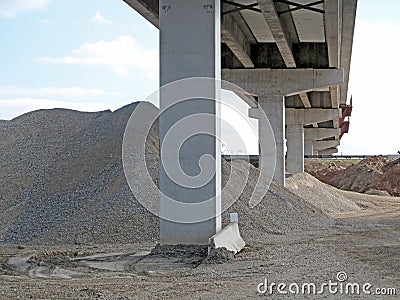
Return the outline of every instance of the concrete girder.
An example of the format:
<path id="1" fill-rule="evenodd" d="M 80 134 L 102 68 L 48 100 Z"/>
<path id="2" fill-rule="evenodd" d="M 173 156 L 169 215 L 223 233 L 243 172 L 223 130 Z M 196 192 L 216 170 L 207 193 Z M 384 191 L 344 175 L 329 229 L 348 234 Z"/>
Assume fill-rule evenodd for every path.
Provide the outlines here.
<path id="1" fill-rule="evenodd" d="M 324 16 L 325 22 L 325 27 L 326 41 L 328 46 L 329 66 L 337 69 L 340 65 L 340 51 L 339 51 L 341 44 L 341 32 L 340 28 L 342 21 L 342 12 L 340 11 L 341 5 L 342 0 L 324 0 L 325 12 Z"/>
<path id="2" fill-rule="evenodd" d="M 341 49 L 341 54 L 340 58 L 341 62 L 340 64 L 341 68 L 344 68 L 344 76 L 345 82 L 340 88 L 340 94 L 341 98 L 340 100 L 340 104 L 347 104 L 348 82 L 349 80 L 353 41 L 355 24 L 356 13 L 357 9 L 357 4 L 358 0 L 347 0 L 343 1 L 343 5 L 342 9 L 343 13 L 342 32 Z"/>
<path id="3" fill-rule="evenodd" d="M 340 117 L 341 111 L 338 109 L 302 109 L 286 108 L 286 124 L 298 124 L 309 125 L 314 123 L 318 123 L 328 121 Z"/>
<path id="4" fill-rule="evenodd" d="M 305 139 L 314 140 L 320 140 L 332 137 L 339 136 L 341 131 L 339 130 L 341 129 L 331 128 L 305 128 L 304 131 L 305 131 L 304 136 L 305 134 Z"/>
<path id="5" fill-rule="evenodd" d="M 273 0 L 257 0 L 258 3 L 261 10 L 270 30 L 285 63 L 288 68 L 296 68 L 296 64 L 288 37 L 286 36 L 286 32 L 283 28 L 282 24 L 280 20 Z"/>
<path id="6" fill-rule="evenodd" d="M 288 68 L 295 68 L 297 67 L 295 59 L 293 53 L 291 44 L 290 39 L 287 35 L 287 32 L 284 27 L 279 17 L 273 0 L 258 0 L 259 6 L 262 12 L 279 50 L 285 63 Z M 308 96 L 305 92 L 300 93 L 300 98 L 305 108 L 311 107 L 311 105 Z"/>
<path id="7" fill-rule="evenodd" d="M 328 48 L 329 64 L 330 67 L 336 68 L 340 67 L 340 53 L 339 49 L 341 49 L 341 29 L 340 29 L 342 22 L 342 0 L 325 0 L 325 12 L 324 16 L 325 20 L 325 25 L 326 39 Z M 338 108 L 339 106 L 340 90 L 339 86 L 335 86 L 330 88 L 332 108 Z"/>
<path id="8" fill-rule="evenodd" d="M 300 93 L 300 95 L 299 95 L 302 102 L 305 108 L 311 108 L 311 105 L 310 100 L 307 94 L 308 93 Z"/>
<path id="9" fill-rule="evenodd" d="M 336 148 L 328 148 L 330 149 L 326 149 L 318 151 L 318 154 L 321 155 L 332 155 L 336 153 L 338 153 L 338 149 Z"/>
<path id="10" fill-rule="evenodd" d="M 329 140 L 325 141 L 314 141 L 313 144 L 313 148 L 319 151 L 318 152 L 318 153 L 322 150 L 336 147 L 340 145 L 340 142 L 335 140 Z"/>
<path id="11" fill-rule="evenodd" d="M 235 84 L 246 90 L 248 92 L 260 95 L 277 95 L 288 96 L 297 94 L 301 92 L 307 92 L 316 89 L 336 85 L 343 82 L 343 70 L 339 69 L 222 69 L 222 79 Z"/>
<path id="12" fill-rule="evenodd" d="M 221 18 L 221 22 L 224 22 L 224 20 L 227 15 L 232 16 L 235 22 L 237 23 L 244 34 L 249 44 L 256 44 L 257 40 L 254 35 L 246 21 L 240 12 L 241 11 L 235 11 L 237 12 L 232 12 L 228 14 L 223 14 Z M 232 10 L 237 8 L 236 6 L 231 4 L 223 3 L 222 6 L 222 11 Z"/>
<path id="13" fill-rule="evenodd" d="M 244 33 L 239 25 L 235 20 L 233 16 L 228 14 L 224 16 L 222 21 L 221 28 L 221 34 L 222 40 L 230 49 L 233 53 L 243 65 L 246 68 L 254 68 L 254 64 L 251 59 L 250 54 L 250 45 Z"/>

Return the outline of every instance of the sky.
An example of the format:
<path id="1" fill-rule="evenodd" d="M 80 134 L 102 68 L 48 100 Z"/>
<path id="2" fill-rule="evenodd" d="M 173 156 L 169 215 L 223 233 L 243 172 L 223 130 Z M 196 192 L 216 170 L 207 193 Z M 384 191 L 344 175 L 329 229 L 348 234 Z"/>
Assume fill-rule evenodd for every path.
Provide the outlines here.
<path id="1" fill-rule="evenodd" d="M 0 0 L 0 119 L 11 119 L 31 110 L 61 107 L 84 111 L 115 110 L 131 102 L 143 100 L 158 89 L 158 30 L 122 1 L 98 0 Z M 342 138 L 339 154 L 391 154 L 400 150 L 400 139 L 398 121 L 400 110 L 400 100 L 397 91 L 400 63 L 397 52 L 400 46 L 400 19 L 398 15 L 400 0 L 360 0 L 358 6 L 350 81 L 349 96 L 353 95 L 353 112 L 349 133 Z M 256 150 L 256 137 L 249 138 L 249 152 Z M 237 152 L 243 150 L 231 149 Z"/>

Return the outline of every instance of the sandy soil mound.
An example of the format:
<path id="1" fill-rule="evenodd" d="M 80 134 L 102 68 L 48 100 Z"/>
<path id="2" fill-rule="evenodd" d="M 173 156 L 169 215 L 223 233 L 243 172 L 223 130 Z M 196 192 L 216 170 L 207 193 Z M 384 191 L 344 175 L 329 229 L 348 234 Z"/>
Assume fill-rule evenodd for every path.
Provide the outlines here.
<path id="1" fill-rule="evenodd" d="M 328 215 L 333 216 L 345 212 L 362 210 L 361 208 L 349 199 L 341 194 L 339 190 L 320 181 L 311 175 L 306 173 L 294 175 L 287 179 L 287 188 L 300 197 L 305 201 L 318 208 Z"/>
<path id="2" fill-rule="evenodd" d="M 343 190 L 359 192 L 360 193 L 372 193 L 376 190 L 386 191 L 393 196 L 399 196 L 399 183 L 400 177 L 397 169 L 400 164 L 400 160 L 391 161 L 379 156 L 365 159 L 357 163 L 340 162 L 332 161 L 327 162 L 311 161 L 306 161 L 306 171 L 320 180 L 333 186 Z"/>
<path id="3" fill-rule="evenodd" d="M 121 161 L 122 140 L 126 124 L 137 103 L 133 103 L 114 112 L 85 113 L 60 109 L 35 111 L 10 121 L 0 123 L 0 241 L 9 243 L 56 244 L 156 242 L 158 238 L 158 219 L 141 206 L 131 193 L 125 178 Z M 274 184 L 261 203 L 253 210 L 247 205 L 258 175 L 257 169 L 251 168 L 251 174 L 244 191 L 238 200 L 227 212 L 239 212 L 242 234 L 245 239 L 258 239 L 269 233 L 281 234 L 291 230 L 309 229 L 319 227 L 329 223 L 320 212 L 285 188 Z M 150 173 L 157 183 L 158 177 L 158 162 L 157 158 L 158 139 L 157 130 L 153 130 L 149 138 L 148 159 Z M 229 175 L 231 165 L 223 161 L 224 177 Z M 233 172 L 242 173 L 244 168 L 239 166 Z M 230 194 L 228 190 L 225 195 L 230 202 Z M 225 223 L 228 217 L 224 214 Z M 150 109 L 156 108 L 148 104 Z"/>
<path id="4" fill-rule="evenodd" d="M 396 164 L 391 167 L 374 182 L 374 188 L 379 190 L 383 190 L 389 192 L 391 195 L 400 197 L 400 162 L 398 159 Z"/>

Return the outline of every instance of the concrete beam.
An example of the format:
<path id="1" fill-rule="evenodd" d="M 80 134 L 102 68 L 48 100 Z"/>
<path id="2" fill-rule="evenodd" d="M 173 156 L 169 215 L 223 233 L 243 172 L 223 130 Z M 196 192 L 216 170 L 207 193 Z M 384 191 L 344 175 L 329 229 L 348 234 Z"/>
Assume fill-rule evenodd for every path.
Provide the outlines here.
<path id="1" fill-rule="evenodd" d="M 338 153 L 338 149 L 336 148 L 328 148 L 330 149 L 326 149 L 318 151 L 318 154 L 321 155 L 332 155 L 336 153 Z"/>
<path id="2" fill-rule="evenodd" d="M 343 70 L 339 69 L 222 69 L 222 79 L 228 81 L 237 85 L 251 93 L 269 95 L 279 95 L 288 96 L 310 91 L 320 88 L 336 85 L 343 82 Z"/>
<path id="3" fill-rule="evenodd" d="M 309 97 L 308 97 L 307 93 L 300 93 L 300 98 L 305 108 L 311 108 L 311 105 Z"/>
<path id="4" fill-rule="evenodd" d="M 341 32 L 340 28 L 342 21 L 342 11 L 340 11 L 341 5 L 342 0 L 324 0 L 325 12 L 324 16 L 325 24 L 325 29 L 326 41 L 328 46 L 329 66 L 337 69 L 340 65 L 340 53 L 339 49 L 341 49 Z"/>
<path id="5" fill-rule="evenodd" d="M 340 117 L 341 111 L 338 109 L 300 109 L 286 108 L 286 124 L 298 124 L 309 125 L 314 123 L 318 123 L 331 120 Z"/>
<path id="6" fill-rule="evenodd" d="M 159 28 L 159 0 L 122 0 L 135 10 L 147 20 L 157 28 Z"/>
<path id="7" fill-rule="evenodd" d="M 325 25 L 326 41 L 328 46 L 329 66 L 335 68 L 340 68 L 340 62 L 341 36 L 342 12 L 342 0 L 325 0 L 325 15 L 324 13 Z M 340 89 L 338 85 L 330 88 L 332 108 L 338 108 L 339 106 Z"/>
<path id="8" fill-rule="evenodd" d="M 284 29 L 280 20 L 273 0 L 259 0 L 257 1 L 265 19 L 277 45 L 282 56 L 288 68 L 296 68 L 296 64 L 291 47 L 289 40 Z"/>
<path id="9" fill-rule="evenodd" d="M 238 12 L 234 12 L 229 14 L 229 15 L 234 16 L 233 17 L 235 21 L 239 26 L 245 35 L 245 36 L 247 40 L 250 44 L 254 44 L 258 42 L 257 41 L 245 19 L 243 17 L 239 10 Z M 222 7 L 224 11 L 236 8 L 237 7 L 229 4 L 224 3 L 223 2 Z M 222 16 L 222 22 L 224 22 L 223 18 L 226 16 Z"/>
<path id="10" fill-rule="evenodd" d="M 347 102 L 348 85 L 350 73 L 351 58 L 352 54 L 353 42 L 355 23 L 356 14 L 357 8 L 357 0 L 344 0 L 343 3 L 343 17 L 342 30 L 341 53 L 341 61 L 340 65 L 344 70 L 344 78 L 345 82 L 340 88 L 340 104 L 346 104 Z"/>
<path id="11" fill-rule="evenodd" d="M 304 132 L 305 136 L 306 139 L 315 140 L 320 140 L 332 137 L 339 136 L 341 132 L 340 129 L 330 128 L 306 128 L 304 129 L 305 133 Z"/>
<path id="12" fill-rule="evenodd" d="M 254 68 L 254 64 L 251 59 L 250 54 L 250 45 L 243 31 L 238 23 L 237 23 L 232 15 L 229 14 L 224 16 L 222 21 L 221 28 L 221 34 L 222 40 L 230 49 L 238 59 L 242 63 L 245 68 Z"/>
<path id="13" fill-rule="evenodd" d="M 258 0 L 259 6 L 262 12 L 270 30 L 274 38 L 276 44 L 281 54 L 286 66 L 289 68 L 297 68 L 296 62 L 294 57 L 290 40 L 289 36 L 287 36 L 287 31 L 284 27 L 279 17 L 273 0 Z M 305 108 L 311 107 L 309 99 L 306 92 L 300 93 L 300 98 Z"/>
<path id="14" fill-rule="evenodd" d="M 326 141 L 314 141 L 313 144 L 313 148 L 319 151 L 318 152 L 319 154 L 321 150 L 322 150 L 336 147 L 340 145 L 340 142 L 335 140 L 330 140 Z"/>

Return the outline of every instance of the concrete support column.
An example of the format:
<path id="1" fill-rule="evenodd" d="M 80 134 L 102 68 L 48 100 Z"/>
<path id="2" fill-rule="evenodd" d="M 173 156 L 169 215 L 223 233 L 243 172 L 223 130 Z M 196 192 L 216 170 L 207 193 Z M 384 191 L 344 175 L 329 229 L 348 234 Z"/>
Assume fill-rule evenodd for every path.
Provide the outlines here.
<path id="1" fill-rule="evenodd" d="M 307 139 L 305 136 L 304 143 L 304 154 L 307 155 L 313 155 L 313 140 L 311 139 Z"/>
<path id="2" fill-rule="evenodd" d="M 198 118 L 191 124 L 192 128 L 185 127 L 185 132 L 206 132 L 212 134 L 199 134 L 192 136 L 183 136 L 183 131 L 172 127 L 179 121 L 194 115 L 205 114 L 218 117 L 220 110 L 218 101 L 199 98 L 183 101 L 173 98 L 170 94 L 183 95 L 184 91 L 170 91 L 166 92 L 160 91 L 160 110 L 170 107 L 160 115 L 160 145 L 161 149 L 160 170 L 160 188 L 161 192 L 160 203 L 161 216 L 160 225 L 160 244 L 199 244 L 206 245 L 209 238 L 221 229 L 220 168 L 220 142 L 214 137 L 219 136 L 220 127 L 217 118 Z M 204 77 L 220 79 L 220 47 L 221 43 L 220 24 L 220 0 L 160 0 L 159 18 L 160 22 L 160 85 L 162 86 L 177 80 L 193 77 Z M 206 93 L 211 99 L 220 99 L 220 82 L 212 79 L 209 84 L 202 88 L 202 94 Z M 171 173 L 167 169 L 172 164 L 180 166 L 185 174 L 193 180 L 190 184 L 183 184 L 179 182 L 180 172 L 177 176 L 178 180 L 170 177 Z M 210 181 L 198 188 L 198 175 L 204 171 L 199 168 L 200 158 L 211 156 L 215 158 L 204 160 L 201 165 L 207 174 L 214 174 Z M 177 145 L 184 141 L 179 149 L 175 149 L 173 143 L 167 143 L 163 140 L 171 134 L 178 136 Z M 193 205 L 178 206 L 172 203 L 168 198 L 172 199 L 179 203 L 200 203 L 208 200 L 207 204 L 200 207 Z M 207 219 L 195 223 L 190 221 L 199 215 L 207 215 Z M 189 221 L 185 223 L 175 221 L 183 215 L 189 216 Z"/>
<path id="3" fill-rule="evenodd" d="M 285 185 L 285 116 L 284 97 L 280 95 L 259 95 L 259 104 L 268 117 L 270 123 L 275 137 L 276 151 L 276 164 L 274 176 L 274 180 L 280 184 Z M 267 148 L 272 146 L 265 144 L 268 139 L 266 136 L 267 130 L 265 126 L 267 125 L 262 123 L 264 122 L 259 122 L 259 136 L 260 144 Z"/>
<path id="4" fill-rule="evenodd" d="M 287 169 L 288 173 L 292 174 L 303 173 L 304 171 L 304 129 L 302 124 L 288 124 L 287 127 Z"/>

